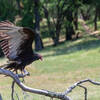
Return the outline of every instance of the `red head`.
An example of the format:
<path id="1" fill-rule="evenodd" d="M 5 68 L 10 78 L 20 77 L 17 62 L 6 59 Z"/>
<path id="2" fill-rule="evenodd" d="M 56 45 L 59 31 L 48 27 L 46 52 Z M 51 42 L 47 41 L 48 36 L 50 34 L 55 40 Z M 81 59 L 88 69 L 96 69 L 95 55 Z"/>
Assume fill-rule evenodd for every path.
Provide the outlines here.
<path id="1" fill-rule="evenodd" d="M 43 59 L 42 55 L 38 54 L 37 54 L 40 60 L 42 61 Z"/>
<path id="2" fill-rule="evenodd" d="M 42 62 L 43 58 L 40 54 L 35 53 L 33 56 L 33 60 L 36 61 L 34 60 L 39 60 L 39 58 Z"/>

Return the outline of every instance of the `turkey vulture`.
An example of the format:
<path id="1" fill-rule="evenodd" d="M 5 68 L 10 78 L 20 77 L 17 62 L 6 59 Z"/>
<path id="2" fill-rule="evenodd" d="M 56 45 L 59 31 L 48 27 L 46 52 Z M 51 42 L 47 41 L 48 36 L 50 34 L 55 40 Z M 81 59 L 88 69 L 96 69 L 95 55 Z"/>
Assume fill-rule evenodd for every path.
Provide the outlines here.
<path id="1" fill-rule="evenodd" d="M 35 33 L 32 29 L 25 27 L 19 27 L 14 25 L 14 24 L 7 20 L 8 21 L 1 21 L 0 24 L 0 45 L 3 51 L 5 56 L 8 58 L 9 62 L 4 68 L 12 70 L 13 69 L 15 71 L 19 70 L 24 71 L 25 66 L 32 63 L 32 62 L 40 59 L 42 60 L 42 56 L 36 53 L 32 50 L 32 43 L 35 37 Z"/>

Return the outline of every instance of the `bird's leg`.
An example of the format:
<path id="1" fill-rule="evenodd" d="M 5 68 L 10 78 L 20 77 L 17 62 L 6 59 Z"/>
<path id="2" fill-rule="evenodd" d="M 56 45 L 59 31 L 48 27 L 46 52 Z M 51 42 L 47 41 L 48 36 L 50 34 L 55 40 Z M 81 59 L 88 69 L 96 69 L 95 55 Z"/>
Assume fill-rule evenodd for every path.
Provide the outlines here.
<path id="1" fill-rule="evenodd" d="M 25 82 L 24 78 L 23 76 L 22 80 L 23 84 Z M 21 70 L 21 73 L 24 77 L 23 71 L 24 70 Z"/>
<path id="2" fill-rule="evenodd" d="M 29 72 L 24 69 L 23 70 L 24 75 L 30 76 L 29 75 L 31 74 Z"/>
<path id="3" fill-rule="evenodd" d="M 25 82 L 24 78 L 25 76 L 29 76 L 30 74 L 31 73 L 27 72 L 24 68 L 21 72 L 24 77 L 22 78 L 22 82 Z"/>
<path id="4" fill-rule="evenodd" d="M 17 75 L 18 73 L 17 69 L 16 71 L 15 69 L 16 73 Z"/>

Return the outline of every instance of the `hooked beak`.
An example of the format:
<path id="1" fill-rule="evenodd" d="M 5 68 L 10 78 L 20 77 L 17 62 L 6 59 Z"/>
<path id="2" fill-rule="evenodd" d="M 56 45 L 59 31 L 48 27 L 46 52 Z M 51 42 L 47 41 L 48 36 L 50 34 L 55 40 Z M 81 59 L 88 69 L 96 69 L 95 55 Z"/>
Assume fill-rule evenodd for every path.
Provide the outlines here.
<path id="1" fill-rule="evenodd" d="M 40 55 L 39 54 L 39 58 L 42 62 L 43 61 L 43 57 Z"/>
<path id="2" fill-rule="evenodd" d="M 41 55 L 40 60 L 43 61 L 43 57 Z"/>
<path id="3" fill-rule="evenodd" d="M 37 56 L 38 60 L 41 60 L 42 62 L 43 58 L 40 54 L 36 54 L 36 58 Z"/>

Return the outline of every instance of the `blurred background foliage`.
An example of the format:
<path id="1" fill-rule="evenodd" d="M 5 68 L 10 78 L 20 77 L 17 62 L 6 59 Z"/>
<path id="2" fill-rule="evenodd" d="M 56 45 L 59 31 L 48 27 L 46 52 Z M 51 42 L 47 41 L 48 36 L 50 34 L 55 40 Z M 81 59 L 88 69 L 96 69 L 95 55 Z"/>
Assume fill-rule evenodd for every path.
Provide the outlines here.
<path id="1" fill-rule="evenodd" d="M 100 8 L 99 9 L 100 1 L 98 0 L 59 0 L 0 0 L 0 21 L 5 20 L 9 20 L 17 25 L 25 27 L 29 27 L 35 30 L 36 32 L 35 46 L 35 50 L 41 50 L 45 47 L 43 41 L 44 38 L 50 38 L 52 41 L 54 46 L 55 46 L 59 45 L 60 39 L 61 36 L 65 37 L 65 41 L 72 40 L 74 34 L 74 37 L 78 38 L 77 33 L 80 29 L 78 28 L 79 24 L 78 18 L 79 19 L 84 19 L 82 20 L 87 21 L 91 20 L 91 21 L 94 25 L 94 30 L 97 30 L 98 26 L 97 27 L 97 22 L 100 18 L 100 12 L 99 14 Z"/>

